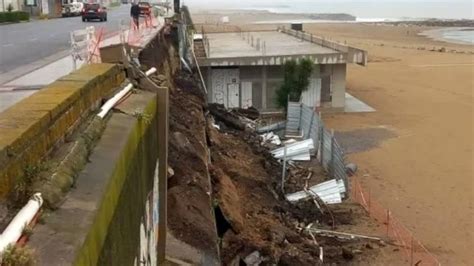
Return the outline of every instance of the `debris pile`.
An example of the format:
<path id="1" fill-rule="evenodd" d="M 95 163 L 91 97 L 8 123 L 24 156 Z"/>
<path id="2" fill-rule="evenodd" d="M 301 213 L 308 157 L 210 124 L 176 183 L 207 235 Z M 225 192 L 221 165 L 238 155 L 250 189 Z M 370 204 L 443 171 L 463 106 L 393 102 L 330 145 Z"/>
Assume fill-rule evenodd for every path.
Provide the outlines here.
<path id="1" fill-rule="evenodd" d="M 212 250 L 215 243 L 218 248 L 222 265 L 265 265 L 269 264 L 286 265 L 318 265 L 329 263 L 346 264 L 348 260 L 364 263 L 371 260 L 367 257 L 376 254 L 377 250 L 364 248 L 372 239 L 353 238 L 349 240 L 335 237 L 324 230 L 334 231 L 339 227 L 356 226 L 358 218 L 364 216 L 363 210 L 354 204 L 342 202 L 346 192 L 342 182 L 327 179 L 322 169 L 310 161 L 315 152 L 315 144 L 310 140 L 284 142 L 273 132 L 256 132 L 257 118 L 239 110 L 230 111 L 220 104 L 205 104 L 205 97 L 196 94 L 197 85 L 181 82 L 177 89 L 171 93 L 170 142 L 170 165 L 175 172 L 169 181 L 170 204 L 169 219 L 170 227 L 181 240 L 199 249 Z M 284 191 L 281 186 L 285 149 L 282 145 L 286 145 L 286 158 L 288 162 Z M 213 208 L 214 223 L 210 221 L 209 207 Z M 361 256 L 354 250 L 362 250 L 366 256 Z M 214 242 L 212 236 L 217 233 L 218 241 Z"/>

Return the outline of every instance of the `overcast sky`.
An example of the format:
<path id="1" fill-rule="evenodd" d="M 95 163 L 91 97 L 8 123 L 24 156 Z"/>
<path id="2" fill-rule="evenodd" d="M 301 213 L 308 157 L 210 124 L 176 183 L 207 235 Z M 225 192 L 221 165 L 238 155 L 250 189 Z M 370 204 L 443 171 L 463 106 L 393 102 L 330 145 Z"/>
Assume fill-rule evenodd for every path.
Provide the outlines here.
<path id="1" fill-rule="evenodd" d="M 340 12 L 349 13 L 361 17 L 428 17 L 451 18 L 473 18 L 474 8 L 474 0 L 184 0 L 184 3 L 192 7 L 215 8 L 271 8 L 280 12 L 297 12 L 330 13 Z"/>

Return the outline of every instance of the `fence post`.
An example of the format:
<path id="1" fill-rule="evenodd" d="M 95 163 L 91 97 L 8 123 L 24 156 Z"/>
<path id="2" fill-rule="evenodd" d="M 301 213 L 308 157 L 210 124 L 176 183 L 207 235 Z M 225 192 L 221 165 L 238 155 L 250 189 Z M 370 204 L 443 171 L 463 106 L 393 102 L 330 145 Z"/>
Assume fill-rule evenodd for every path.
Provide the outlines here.
<path id="1" fill-rule="evenodd" d="M 311 134 L 312 128 L 314 117 L 315 112 L 313 110 L 309 126 L 308 133 L 308 138 L 311 138 Z"/>
<path id="2" fill-rule="evenodd" d="M 368 192 L 368 203 L 367 201 L 368 207 L 368 211 L 370 217 L 371 205 L 371 190 L 369 185 Z"/>
<path id="3" fill-rule="evenodd" d="M 321 146 L 320 150 L 321 164 L 323 167 L 324 169 L 324 156 L 323 158 L 324 150 L 324 127 L 322 123 L 321 122 L 320 129 L 320 143 L 321 141 L 320 148 Z"/>
<path id="4" fill-rule="evenodd" d="M 386 234 L 387 238 L 389 236 L 389 232 L 390 218 L 390 210 L 387 209 L 387 221 L 386 219 L 387 223 L 386 230 Z"/>
<path id="5" fill-rule="evenodd" d="M 329 172 L 332 177 L 336 177 L 334 175 L 334 149 L 335 151 L 334 144 L 334 131 L 332 128 L 331 133 L 331 154 L 329 168 L 330 169 Z"/>
<path id="6" fill-rule="evenodd" d="M 286 169 L 287 153 L 287 145 L 285 144 L 284 148 L 283 165 L 282 173 L 281 186 L 282 192 L 284 195 L 284 185 L 286 174 Z"/>

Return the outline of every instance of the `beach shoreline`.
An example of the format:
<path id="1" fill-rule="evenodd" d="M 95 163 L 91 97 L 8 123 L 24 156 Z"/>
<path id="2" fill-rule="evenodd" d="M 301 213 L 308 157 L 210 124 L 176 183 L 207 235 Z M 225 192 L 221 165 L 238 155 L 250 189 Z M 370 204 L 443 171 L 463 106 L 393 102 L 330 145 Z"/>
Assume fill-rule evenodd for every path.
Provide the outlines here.
<path id="1" fill-rule="evenodd" d="M 420 33 L 421 36 L 424 36 L 432 39 L 438 41 L 457 44 L 474 45 L 474 38 L 471 36 L 474 35 L 474 28 L 464 27 L 456 27 L 452 28 L 450 27 L 448 28 L 441 28 L 429 30 Z M 469 36 L 462 36 L 465 38 L 456 38 L 458 39 L 446 37 L 446 34 L 448 34 L 452 32 L 461 32 L 464 31 L 469 32 Z M 466 30 L 471 29 L 468 31 Z"/>
<path id="2" fill-rule="evenodd" d="M 396 136 L 383 141 L 374 148 L 348 155 L 349 160 L 359 165 L 359 175 L 365 187 L 372 192 L 373 199 L 387 208 L 445 265 L 469 265 L 474 259 L 472 254 L 474 226 L 472 219 L 474 215 L 472 177 L 473 123 L 472 118 L 473 102 L 473 64 L 474 45 L 451 43 L 421 35 L 424 31 L 444 29 L 448 27 L 430 26 L 414 23 L 309 23 L 303 25 L 304 31 L 366 50 L 370 56 L 367 68 L 348 64 L 347 91 L 376 109 L 372 114 L 333 114 L 324 116 L 325 124 L 337 132 L 356 132 L 361 129 L 367 130 L 384 128 L 393 132 Z M 192 13 L 194 23 L 211 31 L 236 30 L 275 30 L 277 26 L 290 26 L 286 24 L 253 24 L 258 21 L 299 19 L 294 16 L 248 11 L 230 13 Z M 222 16 L 228 16 L 231 23 L 223 26 L 218 22 Z M 441 225 L 450 231 L 440 230 Z"/>

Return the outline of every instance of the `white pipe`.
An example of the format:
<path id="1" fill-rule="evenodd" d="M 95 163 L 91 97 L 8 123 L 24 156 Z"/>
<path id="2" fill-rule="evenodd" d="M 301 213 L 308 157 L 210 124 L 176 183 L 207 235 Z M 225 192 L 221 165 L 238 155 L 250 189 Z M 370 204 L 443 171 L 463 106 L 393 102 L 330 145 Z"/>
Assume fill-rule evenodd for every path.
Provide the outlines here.
<path id="1" fill-rule="evenodd" d="M 183 57 L 180 57 L 180 59 L 183 64 L 190 73 L 192 73 L 192 71 L 190 67 L 187 63 Z"/>
<path id="2" fill-rule="evenodd" d="M 125 88 L 120 91 L 111 98 L 101 107 L 101 111 L 99 112 L 98 116 L 103 119 L 111 109 L 115 106 L 117 102 L 125 96 L 133 87 L 133 86 L 130 82 Z M 148 76 L 149 76 L 154 73 L 158 71 L 157 70 L 154 66 L 144 73 Z"/>
<path id="3" fill-rule="evenodd" d="M 133 87 L 134 86 L 130 83 L 123 89 L 116 94 L 105 103 L 101 108 L 101 110 L 98 115 L 100 118 L 104 118 L 109 111 L 114 107 L 116 103 L 128 93 Z"/>
<path id="4" fill-rule="evenodd" d="M 148 71 L 147 70 L 145 74 L 148 76 L 149 76 L 157 71 L 158 70 L 154 67 L 150 68 Z"/>
<path id="5" fill-rule="evenodd" d="M 36 193 L 28 202 L 17 214 L 0 236 L 0 254 L 2 254 L 5 249 L 8 245 L 14 245 L 19 239 L 22 235 L 25 227 L 30 224 L 33 219 L 38 212 L 43 203 L 43 200 L 40 193 Z"/>

